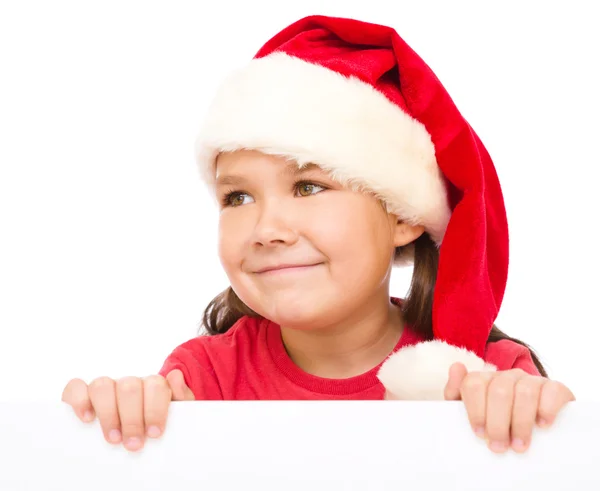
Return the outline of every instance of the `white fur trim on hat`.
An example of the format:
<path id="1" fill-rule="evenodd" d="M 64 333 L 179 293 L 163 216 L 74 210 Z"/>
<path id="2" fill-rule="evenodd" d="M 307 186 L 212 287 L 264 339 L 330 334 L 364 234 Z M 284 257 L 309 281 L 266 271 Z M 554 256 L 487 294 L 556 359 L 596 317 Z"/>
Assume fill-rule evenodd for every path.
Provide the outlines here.
<path id="1" fill-rule="evenodd" d="M 387 203 L 388 211 L 415 225 L 422 225 L 437 244 L 441 242 L 450 217 L 446 187 L 436 161 L 434 145 L 425 127 L 373 87 L 355 78 L 349 78 L 324 67 L 278 52 L 263 58 L 253 59 L 246 67 L 231 74 L 219 88 L 196 143 L 196 158 L 204 179 L 212 186 L 214 182 L 214 163 L 218 153 L 243 149 L 255 149 L 267 154 L 282 155 L 294 160 L 301 166 L 311 162 L 331 173 L 332 178 L 353 189 L 370 191 Z"/>
<path id="2" fill-rule="evenodd" d="M 451 345 L 439 340 L 434 340 L 403 348 L 389 356 L 378 371 L 378 378 L 386 389 L 387 396 L 391 399 L 410 400 L 444 400 L 444 390 L 448 381 L 450 367 L 455 363 L 459 362 L 464 364 L 469 372 L 474 371 L 496 371 L 497 367 L 486 362 L 468 350 Z"/>

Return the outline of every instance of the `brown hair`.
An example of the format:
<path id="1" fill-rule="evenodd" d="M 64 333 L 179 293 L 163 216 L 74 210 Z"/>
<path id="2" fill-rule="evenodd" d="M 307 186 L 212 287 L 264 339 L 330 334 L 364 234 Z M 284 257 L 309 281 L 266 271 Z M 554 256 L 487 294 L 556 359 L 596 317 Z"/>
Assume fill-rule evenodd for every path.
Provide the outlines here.
<path id="1" fill-rule="evenodd" d="M 433 293 L 436 280 L 439 254 L 437 246 L 431 239 L 428 234 L 424 233 L 414 243 L 414 266 L 412 279 L 408 294 L 402 303 L 402 310 L 405 321 L 416 332 L 428 340 L 433 339 L 432 315 Z M 202 324 L 208 335 L 215 335 L 224 333 L 228 330 L 243 316 L 260 317 L 240 300 L 230 286 L 210 302 L 204 312 Z M 547 377 L 547 373 L 537 355 L 527 344 L 504 333 L 494 324 L 488 338 L 488 343 L 507 339 L 526 347 L 530 352 L 534 363 L 542 376 Z M 401 253 L 401 248 L 397 248 L 397 254 Z"/>

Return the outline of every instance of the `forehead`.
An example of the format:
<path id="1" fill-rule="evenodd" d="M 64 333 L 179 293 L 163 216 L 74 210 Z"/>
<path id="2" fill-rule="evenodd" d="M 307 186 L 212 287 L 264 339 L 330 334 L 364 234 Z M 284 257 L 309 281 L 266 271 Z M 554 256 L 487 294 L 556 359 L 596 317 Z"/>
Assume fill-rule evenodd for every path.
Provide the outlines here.
<path id="1" fill-rule="evenodd" d="M 216 163 L 216 180 L 217 184 L 229 184 L 243 179 L 252 177 L 256 172 L 258 163 L 264 169 L 271 170 L 284 177 L 294 176 L 311 171 L 326 173 L 318 164 L 312 163 L 301 164 L 282 156 L 265 154 L 257 151 L 235 151 L 237 152 L 223 153 L 218 156 Z"/>
<path id="2" fill-rule="evenodd" d="M 362 182 L 357 180 L 347 180 L 315 163 L 310 162 L 301 164 L 284 156 L 267 154 L 253 150 L 239 150 L 230 152 L 222 152 L 217 158 L 215 180 L 216 187 L 247 185 L 256 173 L 256 168 L 252 164 L 257 162 L 267 166 L 271 165 L 277 174 L 286 177 L 295 177 L 306 173 L 317 174 L 319 178 L 324 178 L 332 182 L 336 182 L 353 192 L 369 196 L 376 199 L 387 214 L 388 210 L 385 200 Z"/>

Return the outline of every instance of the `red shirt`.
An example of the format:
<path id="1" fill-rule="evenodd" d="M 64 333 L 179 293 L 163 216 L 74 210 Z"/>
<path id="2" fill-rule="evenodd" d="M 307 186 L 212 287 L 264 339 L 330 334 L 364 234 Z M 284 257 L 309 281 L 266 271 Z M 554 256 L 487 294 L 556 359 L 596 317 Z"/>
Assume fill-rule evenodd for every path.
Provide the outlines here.
<path id="1" fill-rule="evenodd" d="M 327 379 L 309 374 L 300 369 L 289 357 L 283 344 L 279 326 L 267 320 L 243 317 L 226 333 L 214 336 L 198 336 L 178 346 L 166 360 L 159 374 L 165 376 L 173 369 L 181 369 L 187 384 L 198 400 L 382 400 L 384 393 L 384 387 L 376 376 L 380 365 L 363 374 L 348 379 Z M 527 348 L 508 339 L 488 344 L 484 358 L 501 370 L 520 368 L 533 375 L 540 375 Z M 417 343 L 423 340 L 406 325 L 403 333 L 394 350 Z"/>

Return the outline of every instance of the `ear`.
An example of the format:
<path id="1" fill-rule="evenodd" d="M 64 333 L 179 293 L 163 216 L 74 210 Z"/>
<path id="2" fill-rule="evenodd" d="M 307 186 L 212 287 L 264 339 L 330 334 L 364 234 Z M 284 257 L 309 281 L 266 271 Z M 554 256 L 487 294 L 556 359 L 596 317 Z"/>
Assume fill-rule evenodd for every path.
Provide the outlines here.
<path id="1" fill-rule="evenodd" d="M 394 243 L 395 247 L 399 247 L 408 245 L 422 235 L 425 231 L 424 226 L 420 225 L 412 225 L 403 221 L 396 217 L 396 222 L 394 226 Z"/>

